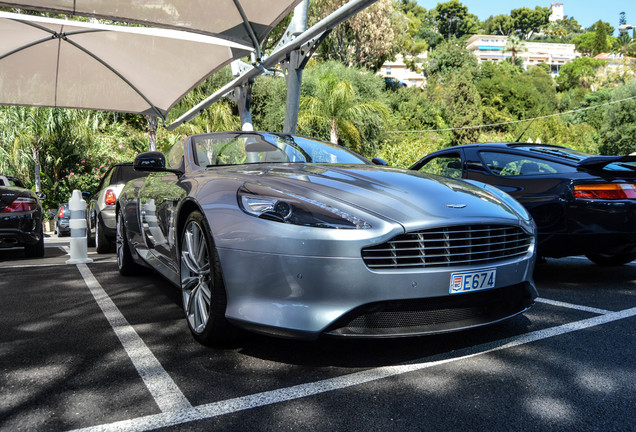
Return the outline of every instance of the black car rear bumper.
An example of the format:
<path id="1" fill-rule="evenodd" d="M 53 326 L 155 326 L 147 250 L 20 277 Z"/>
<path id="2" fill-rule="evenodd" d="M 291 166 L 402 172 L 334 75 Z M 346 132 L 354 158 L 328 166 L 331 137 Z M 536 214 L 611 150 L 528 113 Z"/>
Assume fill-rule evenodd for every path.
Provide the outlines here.
<path id="1" fill-rule="evenodd" d="M 4 216 L 0 216 L 0 248 L 9 248 L 36 244 L 41 240 L 42 234 L 42 224 L 40 218 L 35 217 L 33 213 L 23 214 L 18 215 L 14 214 Z"/>
<path id="2" fill-rule="evenodd" d="M 628 201 L 617 201 L 613 202 L 591 200 L 577 202 L 566 210 L 566 223 L 563 231 L 546 232 L 539 229 L 538 253 L 543 256 L 552 257 L 560 257 L 592 253 L 597 254 L 618 254 L 636 252 L 636 203 Z"/>

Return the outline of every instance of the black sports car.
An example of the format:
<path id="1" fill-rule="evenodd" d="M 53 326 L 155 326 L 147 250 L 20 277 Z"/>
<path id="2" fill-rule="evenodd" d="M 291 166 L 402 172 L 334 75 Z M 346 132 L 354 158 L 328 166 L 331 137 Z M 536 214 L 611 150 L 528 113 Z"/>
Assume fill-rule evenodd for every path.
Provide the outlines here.
<path id="1" fill-rule="evenodd" d="M 558 257 L 584 255 L 599 265 L 621 265 L 636 259 L 636 156 L 594 156 L 556 145 L 517 143 L 483 143 L 452 147 L 432 153 L 414 164 L 410 169 L 455 178 L 474 180 L 490 184 L 510 194 L 528 209 L 537 224 L 539 237 L 538 254 L 545 257 Z"/>
<path id="2" fill-rule="evenodd" d="M 25 188 L 17 178 L 6 176 L 0 176 L 0 248 L 24 247 L 26 257 L 42 257 L 44 253 L 43 212 L 39 199 L 45 196 L 38 197 L 35 192 Z"/>

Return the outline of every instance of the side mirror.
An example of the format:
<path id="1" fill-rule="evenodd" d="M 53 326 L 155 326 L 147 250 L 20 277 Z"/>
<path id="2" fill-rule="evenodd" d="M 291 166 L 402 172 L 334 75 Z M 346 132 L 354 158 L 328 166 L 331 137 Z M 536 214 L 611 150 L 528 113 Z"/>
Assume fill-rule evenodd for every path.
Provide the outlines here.
<path id="1" fill-rule="evenodd" d="M 91 197 L 91 193 L 88 191 L 82 191 L 82 197 L 85 201 L 89 201 Z"/>
<path id="2" fill-rule="evenodd" d="M 161 152 L 155 151 L 151 151 L 147 152 L 141 153 L 134 158 L 133 168 L 138 171 L 145 171 L 154 172 L 165 171 L 166 166 L 165 157 Z"/>
<path id="3" fill-rule="evenodd" d="M 378 158 L 373 158 L 372 161 L 375 165 L 379 165 L 384 166 L 388 165 L 388 164 L 385 160 Z"/>
<path id="4" fill-rule="evenodd" d="M 44 192 L 37 192 L 36 195 L 40 200 L 45 200 L 47 196 Z"/>

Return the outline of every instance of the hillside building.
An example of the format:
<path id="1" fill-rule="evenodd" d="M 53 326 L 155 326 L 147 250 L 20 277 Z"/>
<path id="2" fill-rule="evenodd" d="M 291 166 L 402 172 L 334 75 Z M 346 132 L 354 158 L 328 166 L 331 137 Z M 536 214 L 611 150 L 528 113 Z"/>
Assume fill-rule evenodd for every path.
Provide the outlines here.
<path id="1" fill-rule="evenodd" d="M 408 87 L 421 87 L 425 85 L 426 80 L 423 74 L 410 70 L 404 62 L 405 57 L 401 54 L 398 54 L 395 59 L 387 61 L 383 64 L 378 72 L 385 80 L 392 80 L 397 81 Z M 421 59 L 426 57 L 426 53 L 420 55 Z"/>
<path id="2" fill-rule="evenodd" d="M 560 20 L 563 20 L 565 15 L 564 14 L 563 3 L 551 3 L 550 9 L 551 13 L 549 17 L 549 21 L 552 22 Z"/>
<path id="3" fill-rule="evenodd" d="M 523 60 L 523 65 L 526 69 L 530 66 L 545 63 L 550 66 L 551 74 L 558 75 L 561 66 L 572 61 L 581 55 L 575 51 L 575 44 L 562 44 L 524 41 L 523 44 L 524 49 L 515 55 Z M 474 35 L 467 40 L 466 44 L 466 48 L 474 53 L 480 63 L 485 61 L 498 62 L 504 61 L 507 57 L 511 57 L 511 53 L 506 50 L 507 36 L 495 35 Z"/>

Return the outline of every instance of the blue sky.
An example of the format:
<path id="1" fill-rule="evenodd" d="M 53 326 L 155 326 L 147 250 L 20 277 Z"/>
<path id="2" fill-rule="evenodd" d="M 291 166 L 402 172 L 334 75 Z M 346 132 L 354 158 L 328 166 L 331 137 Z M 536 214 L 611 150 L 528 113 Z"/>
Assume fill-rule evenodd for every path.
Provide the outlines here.
<path id="1" fill-rule="evenodd" d="M 582 25 L 587 28 L 600 19 L 611 24 L 615 29 L 614 36 L 618 33 L 618 25 L 620 11 L 626 13 L 627 24 L 636 24 L 636 2 L 632 0 L 603 0 L 599 1 L 585 0 L 559 0 L 563 5 L 565 15 L 573 17 Z M 512 9 L 527 7 L 533 9 L 537 6 L 550 7 L 551 2 L 512 0 L 459 0 L 463 5 L 468 7 L 469 12 L 478 16 L 481 21 L 487 19 L 490 15 L 509 14 Z M 417 0 L 418 4 L 427 9 L 433 9 L 438 4 L 446 1 Z"/>

